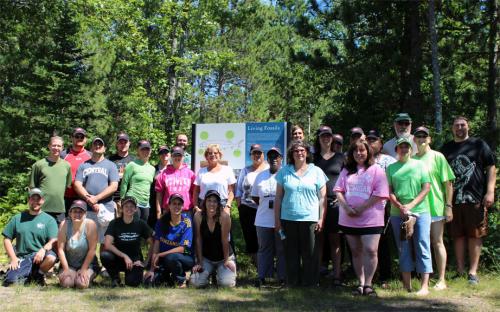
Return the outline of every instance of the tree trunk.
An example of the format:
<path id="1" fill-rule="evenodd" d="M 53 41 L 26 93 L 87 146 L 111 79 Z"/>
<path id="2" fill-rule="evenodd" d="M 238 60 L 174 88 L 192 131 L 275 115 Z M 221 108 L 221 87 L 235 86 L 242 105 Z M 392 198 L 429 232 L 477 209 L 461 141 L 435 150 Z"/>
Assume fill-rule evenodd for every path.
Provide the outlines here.
<path id="1" fill-rule="evenodd" d="M 435 119 L 435 129 L 437 136 L 438 141 L 442 132 L 442 104 L 440 88 L 440 71 L 438 57 L 438 47 L 436 25 L 435 4 L 435 0 L 429 0 L 428 16 L 429 24 L 430 39 L 431 49 L 431 57 L 433 77 L 433 93 L 434 97 Z"/>
<path id="2" fill-rule="evenodd" d="M 498 27 L 500 12 L 497 0 L 488 0 L 488 15 L 490 24 L 488 46 L 488 76 L 487 99 L 487 113 L 488 141 L 493 151 L 495 152 L 498 145 L 498 138 L 499 134 L 497 121 L 498 105 L 500 101 L 498 99 L 498 89 L 500 88 L 500 84 L 498 70 L 498 59 L 499 55 L 498 42 Z"/>

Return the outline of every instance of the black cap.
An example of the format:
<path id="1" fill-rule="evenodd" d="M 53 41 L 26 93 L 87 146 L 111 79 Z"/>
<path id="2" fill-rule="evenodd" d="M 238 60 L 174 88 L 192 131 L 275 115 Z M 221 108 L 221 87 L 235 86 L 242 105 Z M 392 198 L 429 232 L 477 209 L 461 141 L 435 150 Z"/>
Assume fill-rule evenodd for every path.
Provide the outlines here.
<path id="1" fill-rule="evenodd" d="M 394 122 L 404 121 L 408 121 L 411 122 L 412 120 L 408 113 L 398 113 L 395 117 Z"/>
<path id="2" fill-rule="evenodd" d="M 326 126 L 321 126 L 317 131 L 318 136 L 320 136 L 324 134 L 334 135 L 333 134 L 332 129 L 330 127 Z"/>
<path id="3" fill-rule="evenodd" d="M 369 138 L 378 139 L 382 138 L 378 131 L 374 129 L 370 130 L 369 130 L 366 136 L 366 138 Z"/>
<path id="4" fill-rule="evenodd" d="M 92 144 L 93 144 L 98 141 L 102 142 L 103 145 L 106 145 L 104 140 L 103 139 L 99 137 L 95 137 L 92 142 Z"/>
<path id="5" fill-rule="evenodd" d="M 205 195 L 205 199 L 211 196 L 215 196 L 217 197 L 219 202 L 221 201 L 221 197 L 219 193 L 215 190 L 208 190 Z"/>
<path id="6" fill-rule="evenodd" d="M 163 152 L 168 152 L 166 153 L 170 152 L 170 150 L 167 146 L 163 145 L 159 147 L 158 150 L 158 154 L 161 154 Z"/>
<path id="7" fill-rule="evenodd" d="M 151 149 L 151 145 L 149 141 L 145 140 L 140 140 L 138 143 L 138 148 L 141 149 Z"/>
<path id="8" fill-rule="evenodd" d="M 333 141 L 335 142 L 339 142 L 337 143 L 343 144 L 343 139 L 342 135 L 338 134 L 333 134 Z"/>
<path id="9" fill-rule="evenodd" d="M 174 193 L 170 195 L 169 200 L 168 202 L 170 203 L 175 199 L 180 199 L 184 204 L 184 199 L 182 195 L 178 193 Z"/>
<path id="10" fill-rule="evenodd" d="M 280 149 L 277 147 L 272 147 L 269 151 L 268 149 L 267 155 L 269 158 L 269 155 L 273 153 L 277 153 L 279 156 L 283 156 Z"/>
<path id="11" fill-rule="evenodd" d="M 73 136 L 75 136 L 77 134 L 81 134 L 85 136 L 86 136 L 86 132 L 83 128 L 79 127 L 78 127 L 74 129 L 73 132 Z"/>
<path id="12" fill-rule="evenodd" d="M 122 140 L 129 141 L 129 136 L 125 133 L 121 133 L 117 135 L 117 139 L 115 140 L 119 141 Z"/>
<path id="13" fill-rule="evenodd" d="M 423 126 L 419 126 L 421 127 L 416 128 L 414 132 L 414 134 L 417 134 L 418 132 L 422 132 L 426 134 L 426 135 L 430 135 L 430 132 L 428 128 Z"/>
<path id="14" fill-rule="evenodd" d="M 263 153 L 263 150 L 261 145 L 259 144 L 252 144 L 250 148 L 250 154 L 255 151 L 257 151 Z"/>
<path id="15" fill-rule="evenodd" d="M 71 205 L 69 210 L 74 209 L 72 208 L 77 208 L 81 209 L 85 211 L 87 211 L 87 203 L 84 201 L 80 199 L 76 199 L 78 200 L 74 200 Z"/>
<path id="16" fill-rule="evenodd" d="M 353 127 L 352 129 L 351 127 L 350 133 L 351 131 L 351 136 L 355 135 L 356 134 L 363 135 L 364 133 L 362 129 L 363 128 L 357 127 Z"/>
<path id="17" fill-rule="evenodd" d="M 184 155 L 184 150 L 183 148 L 179 146 L 174 146 L 176 147 L 173 147 L 171 152 L 172 156 L 177 155 L 185 156 Z"/>

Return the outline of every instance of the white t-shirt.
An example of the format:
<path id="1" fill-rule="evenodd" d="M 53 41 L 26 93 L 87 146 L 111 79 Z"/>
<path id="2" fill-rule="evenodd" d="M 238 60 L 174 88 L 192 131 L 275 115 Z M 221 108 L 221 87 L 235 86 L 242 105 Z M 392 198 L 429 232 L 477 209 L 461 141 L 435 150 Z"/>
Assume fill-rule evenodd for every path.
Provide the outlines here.
<path id="1" fill-rule="evenodd" d="M 275 178 L 277 173 L 271 175 L 270 170 L 266 170 L 261 172 L 256 176 L 254 184 L 252 188 L 251 195 L 253 197 L 259 197 L 259 203 L 254 224 L 257 226 L 269 228 L 274 228 L 275 221 L 274 214 L 274 210 L 272 205 L 274 201 L 275 197 L 277 183 Z"/>
<path id="2" fill-rule="evenodd" d="M 221 165 L 221 169 L 217 172 L 213 173 L 208 171 L 208 167 L 201 168 L 198 172 L 195 180 L 194 184 L 200 186 L 200 192 L 198 197 L 201 199 L 205 199 L 205 194 L 210 190 L 216 190 L 220 195 L 222 200 L 228 199 L 228 186 L 236 183 L 236 179 L 233 170 L 230 166 Z"/>
<path id="3" fill-rule="evenodd" d="M 396 159 L 398 158 L 397 154 L 395 150 L 396 144 L 398 137 L 394 137 L 388 141 L 383 145 L 382 153 L 384 153 L 391 156 Z M 417 148 L 416 144 L 413 139 L 414 135 L 409 135 L 408 139 L 411 143 L 412 149 L 412 156 L 416 155 L 417 149 Z"/>
<path id="4" fill-rule="evenodd" d="M 265 169 L 260 171 L 250 171 L 252 167 L 246 167 L 242 169 L 238 178 L 236 187 L 235 196 L 241 198 L 241 203 L 247 206 L 252 208 L 257 209 L 257 206 L 251 197 L 251 192 L 256 176 L 263 171 L 264 171 L 270 167 L 266 164 Z"/>

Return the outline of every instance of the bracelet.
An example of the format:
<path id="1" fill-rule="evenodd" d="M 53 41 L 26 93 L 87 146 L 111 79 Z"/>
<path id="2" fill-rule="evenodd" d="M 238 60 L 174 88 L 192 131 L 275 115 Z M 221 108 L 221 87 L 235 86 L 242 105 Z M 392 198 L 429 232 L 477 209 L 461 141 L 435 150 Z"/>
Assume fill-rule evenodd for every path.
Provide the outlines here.
<path id="1" fill-rule="evenodd" d="M 452 208 L 452 205 L 450 204 L 445 204 L 445 207 L 450 208 Z"/>

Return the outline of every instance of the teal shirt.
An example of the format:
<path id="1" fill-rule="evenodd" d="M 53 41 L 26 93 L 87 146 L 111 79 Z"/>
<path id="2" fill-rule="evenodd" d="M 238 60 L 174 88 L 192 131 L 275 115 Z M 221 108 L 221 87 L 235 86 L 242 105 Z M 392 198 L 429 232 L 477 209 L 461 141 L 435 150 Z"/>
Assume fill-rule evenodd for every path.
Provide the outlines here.
<path id="1" fill-rule="evenodd" d="M 155 169 L 152 165 L 148 163 L 144 164 L 141 160 L 137 159 L 127 164 L 121 183 L 120 192 L 120 197 L 123 198 L 126 196 L 130 196 L 135 198 L 139 204 L 144 206 L 149 205 L 150 188 L 155 176 Z"/>
<path id="2" fill-rule="evenodd" d="M 302 176 L 296 175 L 294 165 L 289 165 L 285 166 L 277 173 L 276 178 L 277 183 L 283 187 L 284 192 L 281 207 L 281 219 L 292 221 L 318 221 L 320 217 L 319 212 L 319 199 L 320 189 L 327 184 L 328 178 L 320 168 L 312 164 L 308 164 L 308 167 Z"/>
<path id="3" fill-rule="evenodd" d="M 38 252 L 51 238 L 57 238 L 58 228 L 55 219 L 48 214 L 43 212 L 37 215 L 30 215 L 29 212 L 25 211 L 14 216 L 7 224 L 2 233 L 3 236 L 15 241 L 16 251 L 16 255 L 19 257 L 23 257 L 35 252 Z"/>
<path id="4" fill-rule="evenodd" d="M 430 183 L 430 179 L 428 171 L 425 165 L 422 161 L 414 159 L 410 159 L 405 163 L 398 161 L 388 166 L 386 170 L 389 185 L 392 187 L 392 190 L 400 203 L 405 204 L 410 202 L 420 193 L 423 183 Z M 430 212 L 428 202 L 425 198 L 421 202 L 412 209 L 411 212 L 416 213 L 421 213 Z M 391 216 L 399 216 L 400 210 L 391 204 Z"/>

